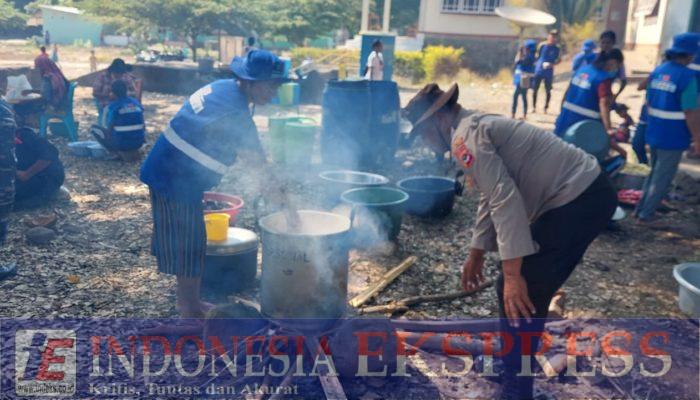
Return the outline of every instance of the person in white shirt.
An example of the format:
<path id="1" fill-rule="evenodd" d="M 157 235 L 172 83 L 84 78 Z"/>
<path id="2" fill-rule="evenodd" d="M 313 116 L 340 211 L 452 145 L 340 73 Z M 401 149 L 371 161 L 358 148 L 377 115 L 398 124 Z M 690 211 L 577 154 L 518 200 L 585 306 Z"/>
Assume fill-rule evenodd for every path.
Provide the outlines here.
<path id="1" fill-rule="evenodd" d="M 383 74 L 384 62 L 382 52 L 383 48 L 383 44 L 380 40 L 376 40 L 372 45 L 373 50 L 368 57 L 364 75 L 365 79 L 372 80 L 383 80 Z"/>

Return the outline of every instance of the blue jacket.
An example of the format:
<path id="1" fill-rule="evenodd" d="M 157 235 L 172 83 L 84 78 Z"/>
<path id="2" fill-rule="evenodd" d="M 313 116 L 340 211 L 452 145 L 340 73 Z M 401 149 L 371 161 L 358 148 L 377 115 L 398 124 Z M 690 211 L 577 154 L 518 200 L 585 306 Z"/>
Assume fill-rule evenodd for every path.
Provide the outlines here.
<path id="1" fill-rule="evenodd" d="M 683 150 L 688 148 L 690 144 L 691 134 L 686 123 L 685 114 L 682 109 L 681 96 L 686 87 L 696 78 L 696 72 L 678 63 L 667 61 L 659 66 L 650 74 L 647 89 L 647 120 L 646 141 L 652 147 L 667 150 Z"/>
<path id="2" fill-rule="evenodd" d="M 535 74 L 538 76 L 549 78 L 553 77 L 553 67 L 545 69 L 543 65 L 546 61 L 552 64 L 558 60 L 560 53 L 560 48 L 556 44 L 552 45 L 546 43 L 541 45 L 539 49 L 538 60 L 537 58 Z"/>
<path id="3" fill-rule="evenodd" d="M 239 149 L 245 149 L 262 152 L 255 125 L 252 118 L 247 97 L 240 89 L 235 80 L 219 80 L 201 88 L 191 95 L 156 142 L 141 168 L 141 180 L 153 190 L 169 197 L 184 201 L 201 201 L 203 192 L 210 189 L 219 183 L 227 168 L 234 163 Z"/>
<path id="4" fill-rule="evenodd" d="M 113 101 L 107 106 L 104 115 L 103 127 L 112 128 L 112 133 L 113 143 L 117 150 L 125 151 L 138 149 L 143 145 L 145 137 L 145 126 L 143 112 L 143 108 L 139 102 L 134 98 L 128 96 Z"/>
<path id="5" fill-rule="evenodd" d="M 521 76 L 523 72 L 533 74 L 535 69 L 535 58 L 533 53 L 524 58 L 517 61 L 515 65 L 513 83 L 517 86 L 519 85 L 521 80 Z"/>
<path id="6" fill-rule="evenodd" d="M 600 120 L 600 114 L 598 88 L 604 81 L 611 79 L 605 71 L 595 68 L 592 64 L 579 69 L 571 80 L 561 112 L 556 121 L 554 133 L 561 137 L 569 127 L 580 121 L 587 119 Z"/>

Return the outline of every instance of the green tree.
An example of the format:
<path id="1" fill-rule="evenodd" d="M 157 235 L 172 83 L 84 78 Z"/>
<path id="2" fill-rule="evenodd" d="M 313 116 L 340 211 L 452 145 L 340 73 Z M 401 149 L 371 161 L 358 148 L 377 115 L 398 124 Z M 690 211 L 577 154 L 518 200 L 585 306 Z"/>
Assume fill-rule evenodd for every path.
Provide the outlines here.
<path id="1" fill-rule="evenodd" d="M 138 0 L 127 11 L 127 15 L 136 21 L 144 22 L 152 26 L 169 30 L 184 37 L 188 46 L 192 51 L 193 59 L 197 61 L 197 38 L 201 35 L 214 33 L 224 25 L 224 17 L 230 9 L 226 5 L 223 0 Z"/>
<path id="2" fill-rule="evenodd" d="M 351 31 L 357 31 L 361 9 L 361 0 L 257 0 L 259 16 L 264 36 L 284 35 L 293 43 L 301 45 L 308 38 L 313 38 L 331 33 L 333 31 L 344 27 Z"/>
<path id="3" fill-rule="evenodd" d="M 600 0 L 539 0 L 545 10 L 553 15 L 557 18 L 556 27 L 561 28 L 565 25 L 571 25 L 584 23 L 589 19 L 600 5 Z"/>
<path id="4" fill-rule="evenodd" d="M 26 15 L 14 8 L 13 4 L 6 0 L 0 0 L 0 33 L 4 34 L 23 29 L 26 24 Z"/>

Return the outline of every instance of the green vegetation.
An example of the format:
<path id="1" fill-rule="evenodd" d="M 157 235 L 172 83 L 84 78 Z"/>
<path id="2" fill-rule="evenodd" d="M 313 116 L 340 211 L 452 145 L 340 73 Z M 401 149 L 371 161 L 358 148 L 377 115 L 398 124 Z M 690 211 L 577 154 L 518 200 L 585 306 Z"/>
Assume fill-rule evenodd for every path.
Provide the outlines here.
<path id="1" fill-rule="evenodd" d="M 7 33 L 24 28 L 27 16 L 15 8 L 12 3 L 6 0 L 0 0 L 0 33 Z"/>

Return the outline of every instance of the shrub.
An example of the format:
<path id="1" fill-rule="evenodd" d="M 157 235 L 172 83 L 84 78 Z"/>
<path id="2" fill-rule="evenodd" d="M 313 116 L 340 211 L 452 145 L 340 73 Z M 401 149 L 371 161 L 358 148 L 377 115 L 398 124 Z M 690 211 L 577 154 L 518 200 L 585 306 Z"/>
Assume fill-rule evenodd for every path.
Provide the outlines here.
<path id="1" fill-rule="evenodd" d="M 426 74 L 423 62 L 423 53 L 416 51 L 396 51 L 394 61 L 394 71 L 396 75 L 411 79 L 412 83 L 418 83 L 425 79 Z"/>
<path id="2" fill-rule="evenodd" d="M 562 45 L 565 50 L 570 53 L 574 53 L 578 52 L 583 41 L 587 39 L 592 39 L 596 40 L 598 38 L 599 30 L 595 23 L 590 20 L 586 22 L 570 25 L 564 23 L 561 36 Z"/>
<path id="3" fill-rule="evenodd" d="M 426 76 L 429 80 L 433 81 L 440 77 L 453 78 L 458 74 L 461 66 L 461 57 L 464 53 L 464 49 L 444 46 L 427 46 L 423 52 L 423 64 Z"/>

